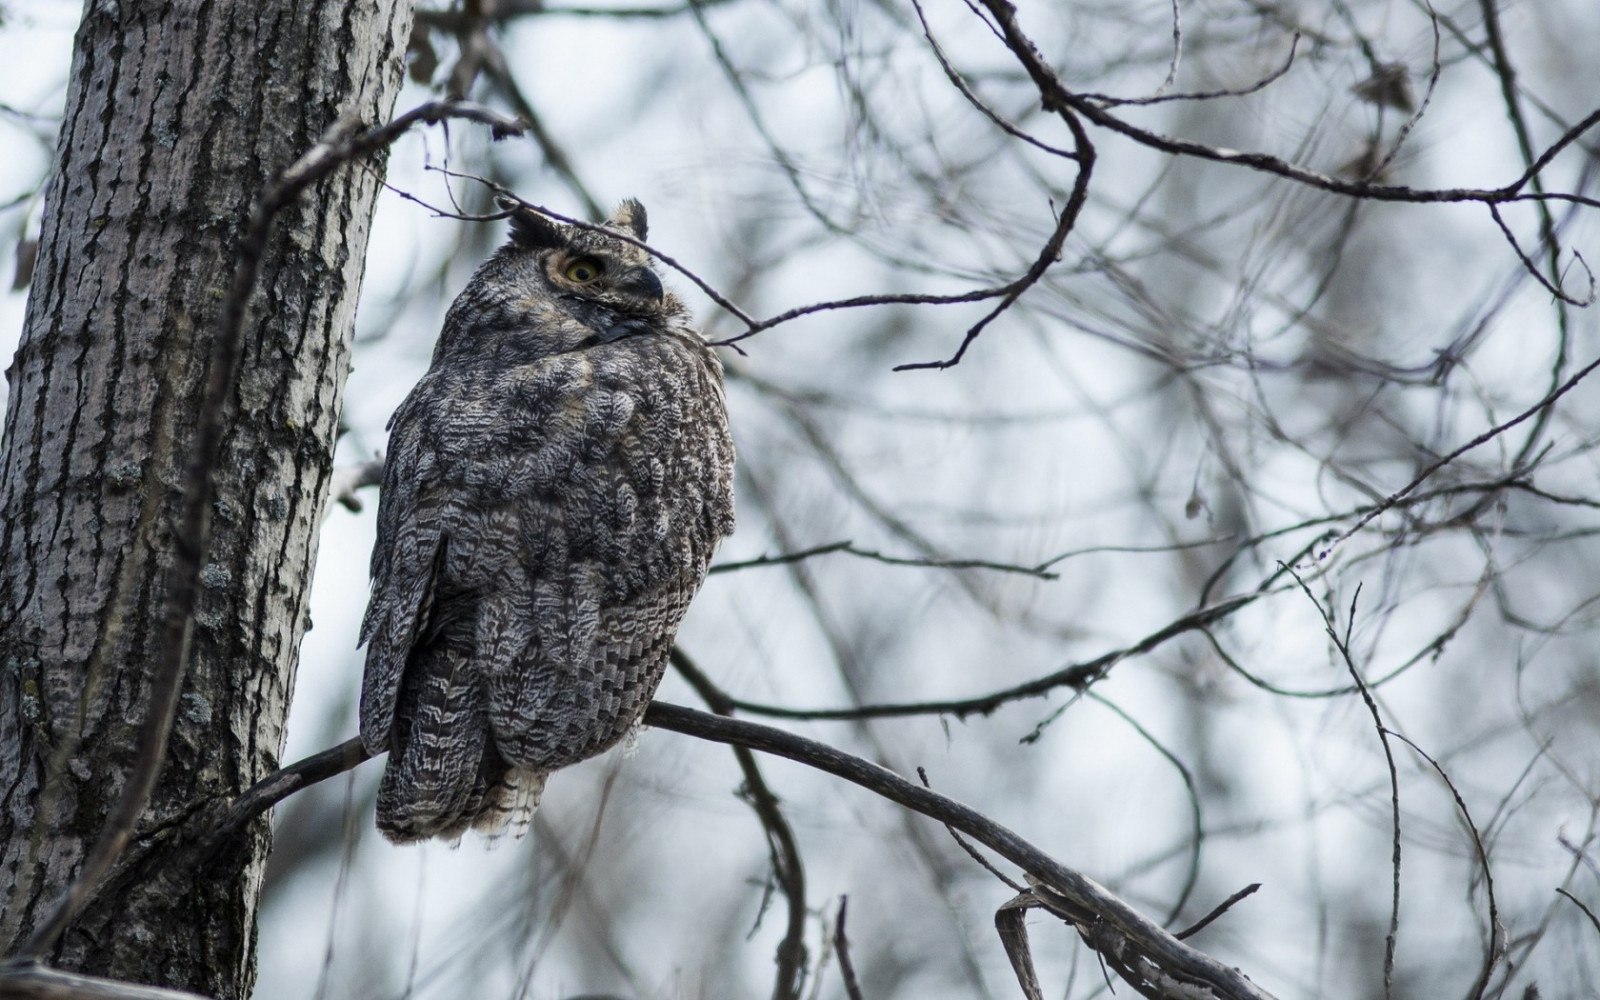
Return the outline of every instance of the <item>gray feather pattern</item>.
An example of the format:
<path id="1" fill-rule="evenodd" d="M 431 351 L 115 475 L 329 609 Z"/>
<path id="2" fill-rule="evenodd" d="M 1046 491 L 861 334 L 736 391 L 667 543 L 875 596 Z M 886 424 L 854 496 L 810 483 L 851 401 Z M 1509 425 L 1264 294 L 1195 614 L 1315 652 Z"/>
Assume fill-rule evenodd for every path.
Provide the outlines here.
<path id="1" fill-rule="evenodd" d="M 649 263 L 644 252 L 620 240 L 539 220 L 540 245 L 511 242 L 480 268 L 449 311 L 432 366 L 393 417 L 372 567 L 373 592 L 361 634 L 368 649 L 360 709 L 361 736 L 369 751 L 390 753 L 378 798 L 378 826 L 390 839 L 457 838 L 467 829 L 525 831 L 548 773 L 611 748 L 637 722 L 661 678 L 676 630 L 704 577 L 717 542 L 733 528 L 732 445 L 726 422 L 720 365 L 672 294 L 651 298 L 636 269 Z M 578 283 L 568 269 L 579 259 L 599 266 L 601 278 Z M 629 230 L 644 212 L 627 206 L 611 224 Z M 544 245 L 551 225 L 566 241 Z M 632 270 L 633 281 L 606 282 Z"/>

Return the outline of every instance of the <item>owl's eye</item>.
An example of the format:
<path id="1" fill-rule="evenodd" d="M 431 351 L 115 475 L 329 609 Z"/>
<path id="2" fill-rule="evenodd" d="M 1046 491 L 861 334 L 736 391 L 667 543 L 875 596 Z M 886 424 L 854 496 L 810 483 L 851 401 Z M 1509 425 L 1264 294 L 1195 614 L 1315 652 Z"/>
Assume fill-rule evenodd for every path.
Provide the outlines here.
<path id="1" fill-rule="evenodd" d="M 565 278 L 578 283 L 586 283 L 594 280 L 599 277 L 603 269 L 603 265 L 598 261 L 588 258 L 581 258 L 568 264 L 564 270 Z"/>

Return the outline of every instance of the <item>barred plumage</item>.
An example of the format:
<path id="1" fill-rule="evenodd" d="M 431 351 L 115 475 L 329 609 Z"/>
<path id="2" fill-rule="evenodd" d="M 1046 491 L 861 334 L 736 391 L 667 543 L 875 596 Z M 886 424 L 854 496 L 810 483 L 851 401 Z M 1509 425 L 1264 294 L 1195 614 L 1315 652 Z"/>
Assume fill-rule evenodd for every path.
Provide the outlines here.
<path id="1" fill-rule="evenodd" d="M 467 829 L 525 831 L 548 773 L 610 748 L 636 723 L 658 684 L 679 623 L 703 580 L 716 544 L 732 529 L 732 443 L 727 428 L 720 363 L 694 330 L 680 300 L 663 290 L 645 251 L 607 234 L 563 225 L 521 208 L 512 218 L 512 240 L 480 268 L 449 310 L 430 369 L 393 416 L 372 569 L 373 592 L 361 634 L 368 646 L 360 710 L 361 737 L 369 751 L 390 753 L 378 795 L 378 826 L 393 841 L 458 837 Z M 643 240 L 645 210 L 629 200 L 605 225 Z"/>

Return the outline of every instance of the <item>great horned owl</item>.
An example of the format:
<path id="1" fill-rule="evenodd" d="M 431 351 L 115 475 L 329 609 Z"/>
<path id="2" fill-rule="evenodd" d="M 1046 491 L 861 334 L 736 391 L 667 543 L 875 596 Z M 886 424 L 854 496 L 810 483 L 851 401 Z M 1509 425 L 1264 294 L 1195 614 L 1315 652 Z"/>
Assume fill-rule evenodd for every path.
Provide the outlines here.
<path id="1" fill-rule="evenodd" d="M 466 830 L 525 832 L 548 773 L 611 748 L 637 721 L 658 686 L 679 622 L 704 579 L 715 545 L 733 528 L 733 450 L 725 413 L 721 367 L 677 297 L 665 291 L 645 251 L 606 232 L 581 229 L 520 208 L 513 210 L 510 242 L 479 268 L 449 310 L 429 370 L 392 417 L 372 568 L 373 592 L 361 633 L 368 646 L 360 708 L 361 739 L 371 753 L 389 752 L 377 799 L 377 825 L 390 840 L 456 839 Z M 646 211 L 630 199 L 604 225 L 612 232 L 645 238 Z"/>

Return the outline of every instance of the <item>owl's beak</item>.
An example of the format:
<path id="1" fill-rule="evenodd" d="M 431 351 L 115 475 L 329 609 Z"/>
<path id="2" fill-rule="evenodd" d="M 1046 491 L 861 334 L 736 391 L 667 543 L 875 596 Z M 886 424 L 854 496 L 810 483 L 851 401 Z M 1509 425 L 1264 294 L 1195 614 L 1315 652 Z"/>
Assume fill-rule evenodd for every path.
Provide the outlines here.
<path id="1" fill-rule="evenodd" d="M 624 273 L 614 287 L 636 297 L 647 298 L 658 302 L 664 297 L 664 289 L 662 283 L 652 269 L 643 266 L 633 268 Z"/>

